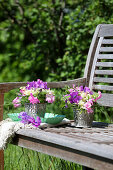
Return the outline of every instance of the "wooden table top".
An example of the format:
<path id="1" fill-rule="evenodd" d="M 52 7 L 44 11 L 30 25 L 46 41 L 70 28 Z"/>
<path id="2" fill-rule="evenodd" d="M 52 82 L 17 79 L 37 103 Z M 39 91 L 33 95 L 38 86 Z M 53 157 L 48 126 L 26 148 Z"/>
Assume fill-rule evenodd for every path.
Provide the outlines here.
<path id="1" fill-rule="evenodd" d="M 13 143 L 19 146 L 23 147 L 37 151 L 50 155 L 57 157 L 77 163 L 91 168 L 100 169 L 98 170 L 103 169 L 113 170 L 113 124 L 110 124 L 98 122 L 93 122 L 93 127 L 91 128 L 75 128 L 73 123 L 72 121 L 71 125 L 62 126 L 58 127 L 42 129 L 22 129 L 18 131 L 17 132 L 15 137 L 13 141 Z"/>

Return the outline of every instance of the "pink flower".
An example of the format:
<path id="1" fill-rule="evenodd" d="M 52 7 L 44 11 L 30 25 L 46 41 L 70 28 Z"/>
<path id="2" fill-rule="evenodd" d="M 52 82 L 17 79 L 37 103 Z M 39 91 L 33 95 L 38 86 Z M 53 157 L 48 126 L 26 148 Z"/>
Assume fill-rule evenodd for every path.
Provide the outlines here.
<path id="1" fill-rule="evenodd" d="M 94 104 L 93 103 L 92 99 L 91 99 L 84 104 L 85 108 L 86 109 L 88 113 L 93 113 L 93 109 L 90 107 Z"/>
<path id="2" fill-rule="evenodd" d="M 73 89 L 72 89 L 67 90 L 71 93 L 75 90 Z"/>
<path id="3" fill-rule="evenodd" d="M 100 91 L 98 91 L 99 96 L 95 99 L 95 102 L 102 97 L 102 95 Z"/>
<path id="4" fill-rule="evenodd" d="M 93 109 L 92 108 L 88 108 L 87 113 L 93 113 Z"/>
<path id="5" fill-rule="evenodd" d="M 21 104 L 19 102 L 18 104 L 14 104 L 15 109 L 16 108 L 21 106 Z"/>
<path id="6" fill-rule="evenodd" d="M 21 89 L 20 90 L 20 94 L 21 92 L 24 97 L 24 94 L 25 90 Z"/>
<path id="7" fill-rule="evenodd" d="M 40 103 L 40 102 L 37 97 L 34 97 L 32 93 L 31 93 L 28 99 L 30 102 L 30 103 L 35 104 Z"/>
<path id="8" fill-rule="evenodd" d="M 54 96 L 50 94 L 46 94 L 46 101 L 49 103 L 53 103 L 55 100 L 55 96 Z"/>
<path id="9" fill-rule="evenodd" d="M 21 98 L 17 97 L 12 101 L 14 102 L 12 102 L 15 108 L 21 106 L 20 99 Z"/>
<path id="10" fill-rule="evenodd" d="M 91 107 L 93 103 L 92 100 L 90 100 L 88 101 L 83 105 L 87 108 L 90 108 Z"/>

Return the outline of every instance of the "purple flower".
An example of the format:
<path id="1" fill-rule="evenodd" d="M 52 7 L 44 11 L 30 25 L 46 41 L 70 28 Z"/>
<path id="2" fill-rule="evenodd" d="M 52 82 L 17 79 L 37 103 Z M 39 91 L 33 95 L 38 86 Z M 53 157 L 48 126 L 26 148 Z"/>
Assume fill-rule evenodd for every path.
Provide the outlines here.
<path id="1" fill-rule="evenodd" d="M 42 120 L 38 117 L 37 116 L 36 121 L 33 117 L 29 116 L 26 112 L 20 112 L 19 116 L 17 117 L 20 118 L 22 123 L 26 124 L 30 124 L 30 122 L 33 126 L 38 127 L 40 125 L 41 121 Z"/>
<path id="2" fill-rule="evenodd" d="M 37 81 L 28 82 L 26 88 L 28 90 L 29 90 L 33 88 L 36 88 L 34 89 L 39 88 L 44 89 L 48 89 L 47 86 L 47 82 L 43 82 L 42 80 L 38 79 L 37 80 Z"/>
<path id="3" fill-rule="evenodd" d="M 94 93 L 89 89 L 91 88 L 85 87 L 84 88 L 84 92 L 87 92 L 92 95 Z"/>
<path id="4" fill-rule="evenodd" d="M 71 98 L 70 96 L 69 100 L 71 104 L 74 103 L 78 103 L 80 99 L 81 101 L 82 97 L 80 96 L 78 96 L 78 92 L 74 92 L 70 93 Z"/>

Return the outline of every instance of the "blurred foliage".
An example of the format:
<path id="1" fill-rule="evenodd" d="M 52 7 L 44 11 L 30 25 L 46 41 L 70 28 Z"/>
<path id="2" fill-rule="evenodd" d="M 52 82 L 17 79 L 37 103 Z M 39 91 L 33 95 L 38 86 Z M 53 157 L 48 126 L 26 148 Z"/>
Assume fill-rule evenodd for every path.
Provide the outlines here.
<path id="1" fill-rule="evenodd" d="M 113 0 L 58 0 L 37 0 L 1 0 L 0 3 L 0 82 L 17 81 L 24 81 L 35 80 L 39 78 L 43 80 L 52 81 L 66 80 L 75 78 L 79 77 L 83 75 L 86 59 L 90 43 L 95 29 L 98 24 L 105 23 L 113 23 Z"/>

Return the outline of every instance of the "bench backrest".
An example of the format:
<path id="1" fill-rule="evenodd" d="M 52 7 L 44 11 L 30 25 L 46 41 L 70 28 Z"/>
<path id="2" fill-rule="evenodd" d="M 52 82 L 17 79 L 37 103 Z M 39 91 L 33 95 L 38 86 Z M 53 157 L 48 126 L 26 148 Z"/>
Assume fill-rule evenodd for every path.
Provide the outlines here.
<path id="1" fill-rule="evenodd" d="M 89 51 L 85 69 L 84 77 L 88 78 L 87 79 L 87 86 L 89 86 L 93 91 L 100 90 L 102 93 L 102 97 L 99 101 L 99 104 L 106 106 L 113 107 L 113 24 L 101 24 L 103 25 L 98 25 L 94 34 L 91 45 Z"/>

